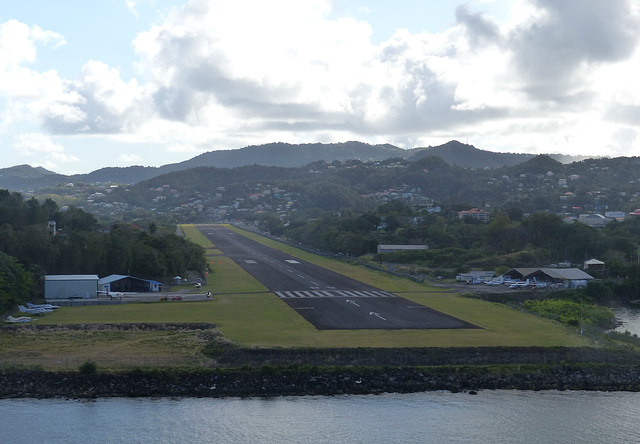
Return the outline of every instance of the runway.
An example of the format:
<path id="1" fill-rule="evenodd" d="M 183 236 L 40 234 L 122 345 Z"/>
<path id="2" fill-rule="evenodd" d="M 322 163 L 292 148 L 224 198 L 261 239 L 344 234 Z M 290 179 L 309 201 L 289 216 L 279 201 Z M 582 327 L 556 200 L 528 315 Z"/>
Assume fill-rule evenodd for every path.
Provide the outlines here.
<path id="1" fill-rule="evenodd" d="M 347 329 L 438 329 L 479 328 L 471 324 L 377 288 L 290 255 L 252 240 L 223 226 L 210 224 L 196 226 L 217 248 L 270 290 L 274 292 L 278 297 L 319 330 Z"/>

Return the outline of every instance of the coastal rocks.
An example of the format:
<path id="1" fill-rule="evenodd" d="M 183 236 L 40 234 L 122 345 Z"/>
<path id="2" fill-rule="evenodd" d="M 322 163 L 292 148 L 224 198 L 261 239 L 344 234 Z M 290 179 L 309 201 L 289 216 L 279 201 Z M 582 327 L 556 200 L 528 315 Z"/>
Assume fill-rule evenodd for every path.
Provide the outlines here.
<path id="1" fill-rule="evenodd" d="M 400 393 L 441 390 L 474 394 L 489 389 L 639 391 L 640 387 L 640 366 L 583 364 L 585 365 L 570 365 L 536 366 L 524 369 L 520 366 L 488 367 L 481 366 L 418 368 L 407 367 L 387 368 L 366 367 L 348 368 L 299 367 L 295 368 L 266 366 L 256 368 L 192 371 L 133 370 L 129 372 L 85 374 L 78 372 L 0 371 L 0 398 L 83 398 L 112 397 L 263 397 L 317 395 Z"/>

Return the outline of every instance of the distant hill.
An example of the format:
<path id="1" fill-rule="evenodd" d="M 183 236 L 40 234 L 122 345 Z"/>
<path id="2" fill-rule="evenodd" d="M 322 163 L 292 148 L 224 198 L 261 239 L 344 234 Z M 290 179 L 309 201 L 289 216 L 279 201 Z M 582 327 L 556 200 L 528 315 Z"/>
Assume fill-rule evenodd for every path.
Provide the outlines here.
<path id="1" fill-rule="evenodd" d="M 7 189 L 13 191 L 27 190 L 34 189 L 34 183 L 39 188 L 56 185 L 62 181 L 65 181 L 67 176 L 58 174 L 41 167 L 34 167 L 25 164 L 2 169 L 0 169 L 0 188 Z"/>
<path id="2" fill-rule="evenodd" d="M 172 166 L 178 166 L 182 169 L 203 166 L 212 166 L 220 168 L 230 168 L 255 164 L 267 166 L 298 167 L 321 160 L 328 161 L 338 160 L 342 161 L 356 159 L 363 161 L 374 160 L 384 160 L 395 157 L 405 158 L 412 153 L 412 150 L 407 150 L 387 144 L 377 145 L 371 145 L 361 142 L 352 141 L 343 143 L 324 144 L 320 143 L 304 144 L 273 143 L 256 146 L 248 146 L 243 149 L 207 152 L 181 163 Z"/>
<path id="3" fill-rule="evenodd" d="M 239 149 L 211 151 L 182 162 L 156 167 L 133 166 L 129 167 L 107 167 L 85 174 L 68 176 L 57 174 L 40 167 L 36 168 L 24 165 L 0 169 L 0 188 L 18 191 L 28 191 L 70 182 L 82 182 L 89 183 L 108 182 L 132 184 L 165 174 L 200 167 L 230 168 L 253 165 L 284 167 L 298 167 L 319 161 L 343 161 L 356 159 L 363 161 L 380 161 L 392 158 L 404 158 L 412 162 L 428 156 L 438 156 L 449 164 L 469 168 L 493 168 L 516 165 L 528 161 L 536 156 L 527 154 L 499 153 L 481 150 L 469 145 L 454 141 L 435 147 L 404 149 L 388 144 L 372 145 L 355 141 L 341 143 L 325 144 L 320 143 L 302 144 L 274 143 L 247 147 Z M 585 159 L 551 155 L 551 157 L 564 163 Z"/>
<path id="4" fill-rule="evenodd" d="M 529 154 L 507 153 L 501 153 L 482 150 L 470 145 L 453 140 L 442 145 L 434 147 L 420 148 L 414 150 L 416 153 L 406 158 L 412 161 L 429 156 L 435 156 L 440 157 L 448 163 L 454 165 L 470 168 L 496 168 L 521 164 L 535 158 L 537 155 Z M 573 156 L 550 154 L 550 158 L 562 163 L 571 163 L 577 161 L 581 161 L 587 158 L 586 156 Z"/>

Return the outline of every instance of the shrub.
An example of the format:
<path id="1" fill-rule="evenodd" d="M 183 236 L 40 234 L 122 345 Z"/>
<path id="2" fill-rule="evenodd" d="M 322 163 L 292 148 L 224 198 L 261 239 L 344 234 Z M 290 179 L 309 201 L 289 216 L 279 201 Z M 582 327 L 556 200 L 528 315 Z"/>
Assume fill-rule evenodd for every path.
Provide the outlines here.
<path id="1" fill-rule="evenodd" d="M 86 375 L 91 375 L 96 374 L 97 370 L 97 365 L 98 364 L 93 361 L 89 360 L 87 360 L 79 366 L 79 372 Z"/>
<path id="2" fill-rule="evenodd" d="M 582 324 L 590 325 L 605 329 L 612 328 L 615 322 L 615 315 L 612 310 L 607 308 L 590 304 L 582 304 L 566 300 L 552 299 L 542 300 L 543 301 L 529 300 L 524 302 L 524 308 L 545 317 L 557 320 L 566 325 L 573 326 L 578 326 Z"/>

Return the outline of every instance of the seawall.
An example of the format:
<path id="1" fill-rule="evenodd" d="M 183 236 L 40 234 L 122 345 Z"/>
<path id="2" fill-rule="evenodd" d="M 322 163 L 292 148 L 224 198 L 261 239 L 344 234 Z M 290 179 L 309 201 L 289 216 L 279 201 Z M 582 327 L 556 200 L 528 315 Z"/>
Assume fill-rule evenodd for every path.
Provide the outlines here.
<path id="1" fill-rule="evenodd" d="M 640 365 L 580 364 L 557 364 L 550 365 L 456 366 L 377 368 L 373 367 L 329 368 L 302 366 L 285 367 L 263 366 L 256 368 L 218 369 L 198 371 L 174 370 L 136 370 L 124 372 L 86 374 L 79 372 L 56 372 L 16 370 L 0 371 L 0 398 L 65 398 L 74 399 L 108 397 L 264 397 L 318 395 L 401 393 L 442 390 L 473 393 L 487 389 L 640 391 Z"/>

